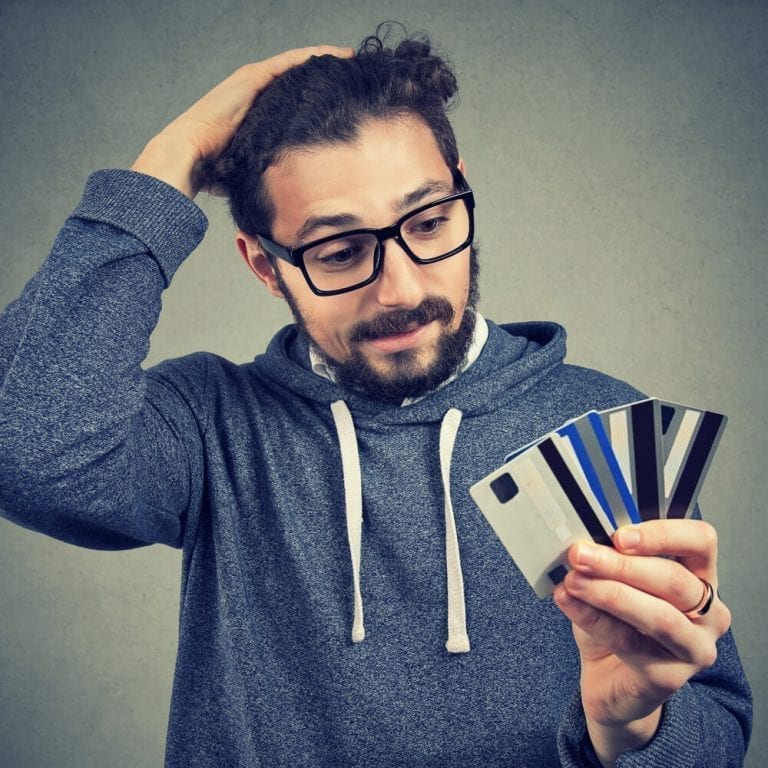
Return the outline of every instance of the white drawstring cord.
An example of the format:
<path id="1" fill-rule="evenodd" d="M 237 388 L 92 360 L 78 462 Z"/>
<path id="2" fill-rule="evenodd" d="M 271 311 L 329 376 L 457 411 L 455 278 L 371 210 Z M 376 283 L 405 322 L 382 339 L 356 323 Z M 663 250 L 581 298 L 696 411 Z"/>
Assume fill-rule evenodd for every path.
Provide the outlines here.
<path id="1" fill-rule="evenodd" d="M 448 639 L 445 646 L 449 653 L 464 653 L 470 651 L 470 643 L 466 627 L 466 611 L 462 573 L 457 535 L 450 491 L 450 468 L 453 448 L 463 414 L 457 409 L 450 409 L 443 418 L 440 434 L 440 460 L 444 499 L 448 609 Z"/>
<path id="2" fill-rule="evenodd" d="M 361 642 L 365 637 L 362 596 L 360 586 L 361 539 L 362 531 L 362 498 L 361 475 L 357 442 L 351 415 L 345 402 L 340 400 L 333 403 L 331 407 L 340 447 L 344 485 L 346 522 L 353 575 L 354 603 L 354 613 L 351 637 L 353 643 Z"/>
<path id="3" fill-rule="evenodd" d="M 450 470 L 453 448 L 462 417 L 461 411 L 451 408 L 445 415 L 441 424 L 439 448 L 444 501 L 448 617 L 448 638 L 445 648 L 451 653 L 464 653 L 471 649 L 466 627 L 466 612 L 463 582 L 457 534 L 450 492 Z M 345 401 L 339 400 L 331 405 L 341 453 L 344 488 L 347 531 L 352 566 L 354 597 L 354 613 L 351 637 L 354 644 L 365 639 L 362 596 L 360 586 L 362 519 L 362 497 L 361 474 L 358 449 L 353 420 Z"/>

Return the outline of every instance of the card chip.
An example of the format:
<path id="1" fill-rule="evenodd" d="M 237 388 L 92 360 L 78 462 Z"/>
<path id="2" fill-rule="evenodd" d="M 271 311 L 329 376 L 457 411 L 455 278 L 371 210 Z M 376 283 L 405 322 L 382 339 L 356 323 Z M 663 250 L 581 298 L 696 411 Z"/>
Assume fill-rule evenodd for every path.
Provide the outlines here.
<path id="1" fill-rule="evenodd" d="M 563 565 L 559 565 L 552 569 L 548 572 L 548 576 L 552 582 L 552 583 L 556 585 L 563 581 L 568 571 Z"/>
<path id="2" fill-rule="evenodd" d="M 506 503 L 516 496 L 519 490 L 517 485 L 512 477 L 508 472 L 493 480 L 490 484 L 491 489 L 500 503 Z"/>

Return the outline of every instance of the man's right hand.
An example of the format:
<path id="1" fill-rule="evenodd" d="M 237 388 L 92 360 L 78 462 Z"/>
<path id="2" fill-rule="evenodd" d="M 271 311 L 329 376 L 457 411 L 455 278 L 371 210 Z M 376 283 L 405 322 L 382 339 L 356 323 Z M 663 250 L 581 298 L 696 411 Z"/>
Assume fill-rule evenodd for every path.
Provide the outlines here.
<path id="1" fill-rule="evenodd" d="M 302 63 L 312 56 L 331 55 L 349 59 L 354 53 L 354 49 L 329 46 L 315 46 L 290 50 L 263 61 L 243 66 L 219 84 L 173 121 L 150 141 L 131 167 L 133 170 L 153 176 L 175 187 L 192 199 L 200 189 L 199 169 L 202 161 L 214 159 L 223 152 L 258 95 L 271 81 L 292 67 Z"/>

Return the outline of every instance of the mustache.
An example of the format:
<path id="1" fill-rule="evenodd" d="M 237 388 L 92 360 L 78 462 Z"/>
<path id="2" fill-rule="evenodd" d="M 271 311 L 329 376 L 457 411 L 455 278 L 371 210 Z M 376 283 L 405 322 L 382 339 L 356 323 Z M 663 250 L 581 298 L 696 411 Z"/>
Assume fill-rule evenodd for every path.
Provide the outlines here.
<path id="1" fill-rule="evenodd" d="M 437 321 L 444 325 L 448 325 L 453 319 L 455 312 L 453 306 L 447 298 L 440 296 L 432 296 L 424 299 L 417 307 L 410 309 L 398 309 L 380 313 L 369 320 L 361 321 L 352 328 L 350 339 L 353 343 L 359 343 L 367 340 L 405 333 L 411 330 L 414 325 L 424 325 L 433 321 Z"/>

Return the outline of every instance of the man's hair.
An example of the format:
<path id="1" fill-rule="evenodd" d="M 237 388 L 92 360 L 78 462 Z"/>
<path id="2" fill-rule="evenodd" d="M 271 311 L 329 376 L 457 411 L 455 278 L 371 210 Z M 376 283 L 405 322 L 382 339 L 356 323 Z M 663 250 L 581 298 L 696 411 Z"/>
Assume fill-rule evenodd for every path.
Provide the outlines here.
<path id="1" fill-rule="evenodd" d="M 457 83 L 450 66 L 444 59 L 434 54 L 428 36 L 406 37 L 393 50 L 379 36 L 380 26 L 376 34 L 364 39 L 354 57 L 346 59 L 326 55 L 312 58 L 275 79 L 257 98 L 224 154 L 203 167 L 203 184 L 228 197 L 231 214 L 238 228 L 248 234 L 270 234 L 275 212 L 264 183 L 264 172 L 292 150 L 353 141 L 366 123 L 372 120 L 416 116 L 430 128 L 447 166 L 454 170 L 459 160 L 455 137 L 447 116 L 457 91 Z"/>

